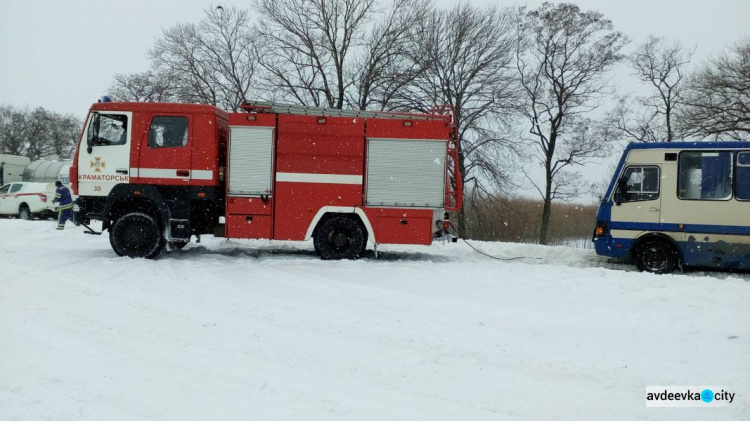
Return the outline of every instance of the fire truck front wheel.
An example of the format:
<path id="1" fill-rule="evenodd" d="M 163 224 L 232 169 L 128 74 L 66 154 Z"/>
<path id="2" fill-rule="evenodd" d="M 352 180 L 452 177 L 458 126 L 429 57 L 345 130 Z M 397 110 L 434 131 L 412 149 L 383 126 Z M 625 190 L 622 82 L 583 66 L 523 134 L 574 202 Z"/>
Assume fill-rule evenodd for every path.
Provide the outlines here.
<path id="1" fill-rule="evenodd" d="M 137 212 L 132 212 L 124 215 L 117 219 L 110 229 L 110 242 L 113 249 L 118 255 L 131 257 L 150 258 L 157 256 L 165 245 L 159 224 L 154 217 L 145 213 Z"/>
<path id="2" fill-rule="evenodd" d="M 314 246 L 316 251 L 321 258 L 325 260 L 354 259 L 359 258 L 367 241 L 367 233 L 359 222 L 353 218 L 348 216 L 335 216 L 326 220 L 318 226 L 314 235 Z"/>

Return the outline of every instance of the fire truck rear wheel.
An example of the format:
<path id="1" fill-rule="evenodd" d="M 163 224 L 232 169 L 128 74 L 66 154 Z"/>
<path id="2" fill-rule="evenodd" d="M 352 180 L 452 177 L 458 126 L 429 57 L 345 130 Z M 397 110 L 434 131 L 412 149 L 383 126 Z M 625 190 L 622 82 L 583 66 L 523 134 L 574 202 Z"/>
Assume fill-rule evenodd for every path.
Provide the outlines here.
<path id="1" fill-rule="evenodd" d="M 326 220 L 318 227 L 314 236 L 314 242 L 315 250 L 323 260 L 356 259 L 362 254 L 362 249 L 366 246 L 367 236 L 366 232 L 358 221 L 351 217 L 345 216 L 335 216 Z"/>
<path id="2" fill-rule="evenodd" d="M 110 229 L 110 242 L 113 249 L 118 255 L 122 256 L 146 258 L 152 258 L 158 255 L 164 246 L 165 242 L 162 237 L 161 230 L 159 225 L 155 218 L 147 214 L 139 212 L 132 212 L 124 215 L 115 221 L 113 225 Z"/>

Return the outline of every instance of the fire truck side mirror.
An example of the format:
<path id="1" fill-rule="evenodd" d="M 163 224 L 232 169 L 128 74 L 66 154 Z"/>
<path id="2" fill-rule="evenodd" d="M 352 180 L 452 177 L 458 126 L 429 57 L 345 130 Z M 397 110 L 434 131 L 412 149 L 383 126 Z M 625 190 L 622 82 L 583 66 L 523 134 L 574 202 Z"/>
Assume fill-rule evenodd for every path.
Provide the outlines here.
<path id="1" fill-rule="evenodd" d="M 91 123 L 88 129 L 87 136 L 87 153 L 91 154 L 93 150 L 94 143 L 98 136 L 100 119 L 99 113 L 93 113 L 92 116 Z"/>
<path id="2" fill-rule="evenodd" d="M 619 206 L 625 201 L 626 197 L 625 193 L 627 190 L 627 180 L 623 175 L 618 181 L 616 189 L 614 194 L 613 199 L 616 205 Z"/>

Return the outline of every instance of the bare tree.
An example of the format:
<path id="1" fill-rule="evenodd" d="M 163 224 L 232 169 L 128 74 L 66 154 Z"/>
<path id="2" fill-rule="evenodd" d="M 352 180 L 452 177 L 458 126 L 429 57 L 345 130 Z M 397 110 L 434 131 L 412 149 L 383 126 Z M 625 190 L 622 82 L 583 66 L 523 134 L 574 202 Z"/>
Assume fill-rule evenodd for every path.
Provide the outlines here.
<path id="1" fill-rule="evenodd" d="M 211 104 L 217 105 L 221 100 L 214 80 L 220 77 L 213 66 L 205 60 L 198 46 L 200 42 L 196 24 L 179 24 L 165 30 L 149 52 L 153 72 L 165 74 L 175 90 L 175 96 L 177 101 Z"/>
<path id="2" fill-rule="evenodd" d="M 611 111 L 607 113 L 607 119 L 610 123 L 612 127 L 616 128 L 623 136 L 623 138 L 630 141 L 643 142 L 661 142 L 666 140 L 664 127 L 655 109 L 644 107 L 641 98 L 635 98 L 630 94 L 616 96 L 616 105 Z"/>
<path id="3" fill-rule="evenodd" d="M 675 137 L 675 110 L 682 104 L 682 93 L 686 76 L 685 67 L 689 64 L 696 48 L 687 49 L 678 42 L 667 43 L 665 39 L 652 35 L 631 54 L 629 60 L 639 80 L 648 85 L 653 91 L 650 95 L 634 98 L 638 108 L 634 109 L 629 105 L 633 102 L 629 96 L 620 98 L 614 114 L 617 126 L 625 136 L 635 141 L 644 142 L 673 141 Z"/>
<path id="4" fill-rule="evenodd" d="M 251 89 L 258 59 L 248 11 L 233 7 L 206 8 L 206 16 L 197 24 L 179 24 L 164 31 L 149 53 L 153 72 L 161 77 L 167 78 L 167 85 L 174 89 L 175 99 L 180 101 L 213 104 L 229 110 L 235 110 L 246 100 Z"/>
<path id="5" fill-rule="evenodd" d="M 419 66 L 408 60 L 410 46 L 414 44 L 415 29 L 425 16 L 425 12 L 433 9 L 432 0 L 393 0 L 389 8 L 382 13 L 383 17 L 374 23 L 370 32 L 365 37 L 363 46 L 356 52 L 352 65 L 345 68 L 350 88 L 346 94 L 346 102 L 349 106 L 360 109 L 387 109 L 392 98 L 403 86 L 411 82 L 413 76 L 418 73 Z"/>
<path id="6" fill-rule="evenodd" d="M 70 157 L 80 132 L 82 121 L 71 115 L 64 115 L 52 112 L 40 107 L 32 110 L 28 109 L 17 109 L 11 106 L 0 106 L 0 153 L 26 156 L 33 160 L 55 154 L 61 157 Z"/>
<path id="7" fill-rule="evenodd" d="M 122 101 L 145 102 L 170 102 L 174 100 L 175 96 L 175 90 L 171 83 L 167 74 L 150 71 L 131 74 L 119 74 L 115 76 L 115 79 L 109 90 L 110 94 L 114 100 Z"/>
<path id="8" fill-rule="evenodd" d="M 585 163 L 587 158 L 602 154 L 610 136 L 590 135 L 602 130 L 591 130 L 591 120 L 583 119 L 581 115 L 598 107 L 602 98 L 610 92 L 609 81 L 606 77 L 609 70 L 624 57 L 618 52 L 627 42 L 626 36 L 614 30 L 611 22 L 597 11 L 581 11 L 578 6 L 569 3 L 553 4 L 545 3 L 537 9 L 529 11 L 521 9 L 524 14 L 518 25 L 517 66 L 525 96 L 523 113 L 530 123 L 531 145 L 543 168 L 544 184 L 539 189 L 543 202 L 539 241 L 542 245 L 547 243 L 552 200 L 569 198 L 576 193 L 571 187 L 575 178 L 564 168 Z"/>
<path id="9" fill-rule="evenodd" d="M 569 116 L 566 125 L 559 130 L 557 147 L 555 159 L 551 169 L 551 184 L 549 194 L 550 202 L 557 200 L 568 201 L 581 196 L 596 184 L 583 182 L 578 172 L 572 170 L 573 167 L 579 167 L 591 163 L 594 159 L 609 156 L 612 144 L 618 138 L 611 125 L 605 121 L 598 121 L 580 116 Z M 541 185 L 534 181 L 534 177 L 527 173 L 527 177 L 542 198 L 545 197 L 547 185 Z M 542 150 L 537 148 L 532 153 L 535 159 L 541 162 L 545 162 L 546 156 Z"/>
<path id="10" fill-rule="evenodd" d="M 367 23 L 374 10 L 376 0 L 254 0 L 252 4 L 259 14 L 258 32 L 265 48 L 260 62 L 264 70 L 265 87 L 272 95 L 304 105 L 321 106 L 336 108 L 343 108 L 349 82 L 346 78 L 346 69 L 352 50 L 363 42 Z"/>
<path id="11" fill-rule="evenodd" d="M 53 112 L 51 125 L 47 128 L 47 136 L 49 143 L 50 154 L 55 154 L 62 158 L 72 158 L 76 143 L 81 132 L 83 121 L 79 118 L 71 114 L 65 115 Z"/>
<path id="12" fill-rule="evenodd" d="M 23 155 L 27 136 L 27 129 L 26 127 L 28 110 L 20 110 L 8 105 L 0 106 L 0 154 Z"/>
<path id="13" fill-rule="evenodd" d="M 713 61 L 706 64 L 692 76 L 684 97 L 685 106 L 679 116 L 681 122 L 690 135 L 698 137 L 718 140 L 727 139 L 743 140 L 750 136 L 750 39 L 746 39 L 733 46 L 730 53 L 721 54 Z"/>
<path id="14" fill-rule="evenodd" d="M 462 2 L 449 10 L 435 10 L 427 13 L 414 29 L 415 34 L 408 48 L 408 67 L 413 71 L 403 75 L 406 79 L 390 100 L 391 108 L 407 111 L 416 110 L 427 112 L 437 104 L 446 104 L 454 107 L 460 140 L 458 147 L 459 169 L 463 177 L 464 191 L 471 194 L 494 193 L 508 188 L 511 183 L 508 165 L 513 162 L 511 157 L 513 144 L 505 136 L 517 106 L 518 89 L 513 67 L 513 9 L 479 8 Z M 458 219 L 459 228 L 463 233 L 465 226 L 465 214 L 461 212 Z"/>
<path id="15" fill-rule="evenodd" d="M 49 155 L 49 144 L 47 134 L 47 130 L 50 126 L 50 115 L 44 108 L 40 107 L 32 110 L 27 108 L 22 110 L 8 107 L 10 119 L 2 121 L 0 131 L 0 142 L 3 152 L 18 155 L 26 156 L 33 160 L 37 159 L 41 156 Z"/>
<path id="16" fill-rule="evenodd" d="M 25 150 L 24 155 L 29 157 L 32 161 L 52 154 L 52 150 L 49 139 L 49 129 L 53 123 L 54 116 L 42 107 L 38 107 L 27 114 L 26 123 L 26 131 Z"/>

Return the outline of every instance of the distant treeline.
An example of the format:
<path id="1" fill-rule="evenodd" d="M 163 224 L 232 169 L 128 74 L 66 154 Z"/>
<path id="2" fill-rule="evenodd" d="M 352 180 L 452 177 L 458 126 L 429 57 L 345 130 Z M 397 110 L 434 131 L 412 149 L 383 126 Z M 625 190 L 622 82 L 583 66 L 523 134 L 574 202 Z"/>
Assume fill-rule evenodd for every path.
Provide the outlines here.
<path id="1" fill-rule="evenodd" d="M 464 235 L 468 238 L 479 240 L 530 243 L 538 243 L 540 226 L 539 221 L 543 208 L 543 201 L 526 198 L 512 198 L 489 197 L 470 201 L 466 205 L 466 221 L 467 227 Z M 597 206 L 556 202 L 552 204 L 552 213 L 550 227 L 548 234 L 548 244 L 555 245 L 566 245 L 580 247 L 591 247 L 591 239 L 595 225 Z"/>
<path id="2" fill-rule="evenodd" d="M 0 105 L 0 154 L 8 154 L 28 157 L 33 161 L 40 158 L 55 155 L 61 158 L 70 158 L 82 126 L 81 120 L 73 115 L 64 115 L 40 107 L 32 109 L 28 108 L 18 108 L 8 105 Z"/>

